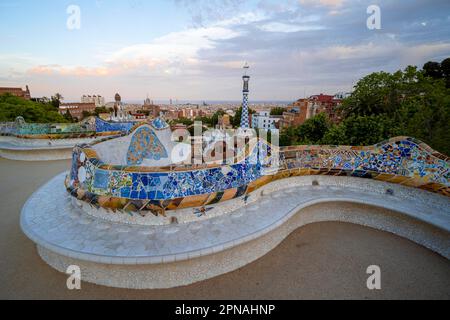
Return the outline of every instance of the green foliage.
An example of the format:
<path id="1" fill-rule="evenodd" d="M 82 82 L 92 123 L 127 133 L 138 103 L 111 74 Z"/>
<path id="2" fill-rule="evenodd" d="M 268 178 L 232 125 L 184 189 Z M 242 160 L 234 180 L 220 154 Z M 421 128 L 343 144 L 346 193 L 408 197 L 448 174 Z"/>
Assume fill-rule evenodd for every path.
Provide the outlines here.
<path id="1" fill-rule="evenodd" d="M 441 62 L 441 70 L 446 83 L 446 87 L 449 88 L 450 88 L 450 58 L 447 58 Z"/>
<path id="2" fill-rule="evenodd" d="M 69 111 L 70 110 L 66 110 L 65 114 L 62 116 L 69 122 L 74 122 L 76 121 L 72 116 Z"/>
<path id="3" fill-rule="evenodd" d="M 442 78 L 443 75 L 442 72 L 440 63 L 436 62 L 428 61 L 430 62 L 425 63 L 423 67 L 423 69 L 425 76 L 431 77 L 437 79 Z"/>
<path id="4" fill-rule="evenodd" d="M 225 111 L 221 109 L 219 109 L 219 110 L 215 112 L 211 118 L 209 125 L 214 128 L 218 123 L 219 116 L 223 116 L 225 113 Z"/>
<path id="5" fill-rule="evenodd" d="M 62 95 L 58 93 L 57 93 L 53 96 L 52 96 L 50 101 L 51 105 L 56 109 L 54 110 L 58 110 L 61 102 L 64 99 Z"/>
<path id="6" fill-rule="evenodd" d="M 433 63 L 426 64 L 427 70 L 419 70 L 415 67 L 409 66 L 404 70 L 393 73 L 377 72 L 364 77 L 357 83 L 351 96 L 344 100 L 341 107 L 343 118 L 342 122 L 337 125 L 331 124 L 322 113 L 306 121 L 300 126 L 283 130 L 280 134 L 280 145 L 305 144 L 362 145 L 371 145 L 396 136 L 410 136 L 422 140 L 436 150 L 445 154 L 450 154 L 450 90 L 445 76 L 450 73 L 450 58 L 441 62 L 442 77 L 432 77 L 431 74 L 437 75 L 436 70 L 437 66 Z"/>
<path id="7" fill-rule="evenodd" d="M 107 108 L 104 106 L 100 106 L 102 107 L 96 107 L 94 110 L 93 115 L 98 117 L 100 113 L 111 113 L 112 109 L 111 111 L 112 108 Z M 138 113 L 142 113 L 149 112 L 146 110 L 141 110 L 143 111 L 138 111 Z M 148 115 L 147 113 L 146 115 Z"/>
<path id="8" fill-rule="evenodd" d="M 274 107 L 276 108 L 272 108 L 270 112 L 270 115 L 281 115 L 286 111 L 285 108 L 281 107 Z"/>
<path id="9" fill-rule="evenodd" d="M 445 83 L 447 88 L 450 88 L 450 58 L 445 58 L 441 63 L 432 61 L 430 61 L 424 64 L 423 69 L 423 74 L 428 77 L 430 77 L 434 79 L 443 79 Z"/>
<path id="10" fill-rule="evenodd" d="M 312 118 L 308 119 L 300 126 L 297 129 L 296 135 L 298 139 L 297 143 L 304 144 L 313 144 L 318 142 L 322 140 L 323 136 L 327 133 L 331 125 L 331 123 L 328 118 L 324 113 L 321 113 Z"/>
<path id="11" fill-rule="evenodd" d="M 340 145 L 342 144 L 347 145 L 372 145 L 382 141 L 389 137 L 398 136 L 400 133 L 395 125 L 394 120 L 384 115 L 371 115 L 369 116 L 353 116 L 346 118 L 340 125 L 335 125 L 325 134 L 320 142 L 323 144 Z"/>
<path id="12" fill-rule="evenodd" d="M 191 119 L 185 118 L 180 118 L 173 120 L 173 123 L 180 123 L 185 125 L 188 126 L 192 125 L 194 123 Z"/>
<path id="13" fill-rule="evenodd" d="M 27 100 L 7 94 L 0 95 L 0 122 L 13 121 L 19 116 L 22 116 L 26 122 L 41 123 L 63 123 L 70 122 L 67 118 L 60 114 L 55 110 L 55 106 L 50 102 L 46 103 L 41 103 Z"/>

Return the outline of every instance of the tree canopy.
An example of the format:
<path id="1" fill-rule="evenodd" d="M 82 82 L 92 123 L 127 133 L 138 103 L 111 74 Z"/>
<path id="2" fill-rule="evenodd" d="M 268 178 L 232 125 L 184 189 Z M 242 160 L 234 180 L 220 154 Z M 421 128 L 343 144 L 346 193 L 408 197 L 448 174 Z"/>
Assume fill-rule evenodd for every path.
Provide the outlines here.
<path id="1" fill-rule="evenodd" d="M 331 124 L 324 114 L 320 114 L 306 121 L 300 126 L 283 130 L 280 136 L 280 144 L 284 145 L 295 144 L 371 145 L 392 137 L 402 135 L 415 137 L 423 141 L 439 152 L 450 155 L 450 90 L 447 85 L 446 76 L 449 72 L 450 58 L 439 64 L 439 72 L 436 64 L 432 63 L 425 64 L 424 69 L 419 71 L 416 67 L 411 66 L 393 73 L 383 72 L 375 72 L 364 77 L 355 85 L 353 93 L 344 100 L 340 108 L 343 118 L 340 124 Z"/>
<path id="2" fill-rule="evenodd" d="M 68 118 L 62 115 L 55 109 L 55 105 L 50 101 L 46 103 L 35 102 L 11 95 L 11 94 L 0 95 L 0 122 L 14 121 L 18 116 L 22 116 L 26 122 L 43 123 L 63 123 L 70 122 Z"/>

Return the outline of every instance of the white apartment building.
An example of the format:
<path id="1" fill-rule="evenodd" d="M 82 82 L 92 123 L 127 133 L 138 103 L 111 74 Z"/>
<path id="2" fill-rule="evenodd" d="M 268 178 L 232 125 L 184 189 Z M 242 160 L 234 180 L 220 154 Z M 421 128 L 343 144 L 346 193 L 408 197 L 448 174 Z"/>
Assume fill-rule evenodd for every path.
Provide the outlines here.
<path id="1" fill-rule="evenodd" d="M 83 95 L 81 98 L 81 102 L 84 103 L 94 103 L 96 107 L 100 107 L 105 105 L 105 98 L 100 95 L 92 95 L 94 96 L 88 95 Z"/>
<path id="2" fill-rule="evenodd" d="M 275 125 L 278 121 L 280 121 L 281 116 L 272 116 L 270 115 L 270 111 L 260 111 L 252 115 L 251 127 L 254 129 L 261 129 L 275 131 L 273 130 L 278 130 Z"/>

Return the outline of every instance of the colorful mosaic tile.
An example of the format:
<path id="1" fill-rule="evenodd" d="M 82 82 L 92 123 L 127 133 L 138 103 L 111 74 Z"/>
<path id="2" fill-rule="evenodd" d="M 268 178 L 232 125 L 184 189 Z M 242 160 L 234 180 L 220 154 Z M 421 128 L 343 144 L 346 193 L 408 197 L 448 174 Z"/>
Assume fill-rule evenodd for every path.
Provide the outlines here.
<path id="1" fill-rule="evenodd" d="M 278 159 L 270 155 L 274 152 L 272 145 L 259 141 L 244 160 L 238 163 L 202 169 L 183 171 L 160 170 L 154 167 L 151 173 L 146 167 L 113 167 L 105 166 L 89 146 L 74 148 L 70 180 L 67 184 L 68 191 L 73 195 L 94 205 L 99 205 L 119 209 L 142 208 L 166 210 L 215 203 L 244 195 L 275 179 L 283 179 L 291 176 L 320 174 L 335 175 L 345 175 L 364 178 L 370 178 L 417 187 L 450 196 L 450 163 L 447 158 L 435 152 L 412 138 L 400 137 L 371 147 L 325 146 L 293 146 L 280 149 Z M 152 148 L 151 140 L 152 130 L 144 126 L 136 129 L 136 144 L 143 143 L 138 149 L 143 154 Z M 269 170 L 276 161 L 281 165 L 276 172 Z"/>
<path id="2" fill-rule="evenodd" d="M 133 128 L 134 124 L 133 122 L 123 122 L 117 123 L 111 122 L 107 122 L 99 118 L 95 118 L 95 128 L 96 132 L 112 132 L 117 131 L 127 133 Z"/>
<path id="3" fill-rule="evenodd" d="M 149 128 L 144 126 L 145 127 L 138 128 L 132 136 L 131 142 L 127 154 L 127 165 L 140 165 L 144 159 L 149 159 L 158 160 L 169 157 L 165 148 L 159 140 L 155 133 Z"/>
<path id="4" fill-rule="evenodd" d="M 169 126 L 166 121 L 159 117 L 157 118 L 155 118 L 151 123 L 152 126 L 157 129 L 160 130 L 168 128 Z"/>
<path id="5" fill-rule="evenodd" d="M 59 135 L 62 138 L 69 138 L 75 136 L 82 136 L 112 132 L 128 133 L 133 127 L 134 123 L 130 122 L 126 123 L 112 123 L 104 121 L 98 118 L 89 118 L 78 123 L 26 123 L 22 117 L 18 117 L 15 122 L 0 123 L 0 134 L 17 136 L 22 137 L 43 138 L 57 138 Z"/>

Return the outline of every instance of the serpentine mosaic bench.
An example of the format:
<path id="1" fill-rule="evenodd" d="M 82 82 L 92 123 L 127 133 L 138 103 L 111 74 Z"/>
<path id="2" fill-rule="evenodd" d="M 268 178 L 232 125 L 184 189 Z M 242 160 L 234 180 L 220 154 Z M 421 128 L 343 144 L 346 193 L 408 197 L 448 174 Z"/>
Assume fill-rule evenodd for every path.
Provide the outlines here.
<path id="1" fill-rule="evenodd" d="M 0 123 L 0 156 L 10 159 L 19 160 L 47 160 L 70 159 L 73 147 L 78 144 L 89 143 L 103 139 L 105 137 L 111 137 L 129 133 L 135 123 L 109 123 L 98 118 L 90 117 L 78 123 L 48 123 L 44 124 L 38 123 L 26 123 L 22 117 L 18 117 L 15 122 L 4 123 Z"/>
<path id="2" fill-rule="evenodd" d="M 167 158 L 168 152 L 149 128 L 141 128 L 134 134 L 127 153 L 122 156 L 127 158 L 128 164 L 120 165 L 107 163 L 96 153 L 100 144 L 79 146 L 74 149 L 71 171 L 66 180 L 67 191 L 73 196 L 94 206 L 98 206 L 116 211 L 139 212 L 144 215 L 146 211 L 164 215 L 164 211 L 192 207 L 199 207 L 216 203 L 245 195 L 272 181 L 292 176 L 317 175 L 351 176 L 386 181 L 419 188 L 450 196 L 450 164 L 448 158 L 438 153 L 419 141 L 408 137 L 397 137 L 370 147 L 295 146 L 283 148 L 279 151 L 278 167 L 275 173 L 268 169 L 272 163 L 268 152 L 272 148 L 261 141 L 255 145 L 248 156 L 239 163 L 202 169 L 190 169 L 184 167 L 180 170 L 172 170 L 168 168 L 139 166 L 143 157 Z M 142 149 L 135 150 L 135 143 Z M 145 142 L 136 142 L 136 137 Z M 142 135 L 143 129 L 149 136 Z"/>
<path id="3" fill-rule="evenodd" d="M 56 176 L 29 198 L 21 212 L 21 227 L 25 234 L 37 244 L 39 254 L 49 265 L 62 272 L 70 265 L 80 265 L 82 280 L 108 286 L 131 288 L 166 288 L 189 284 L 234 270 L 259 258 L 274 248 L 294 230 L 306 224 L 323 221 L 340 221 L 358 224 L 394 233 L 426 247 L 450 259 L 450 204 L 449 159 L 413 138 L 399 137 L 369 147 L 327 146 L 292 146 L 279 149 L 260 140 L 228 164 L 178 165 L 171 160 L 171 153 L 187 152 L 186 145 L 173 142 L 170 129 L 164 121 L 157 119 L 151 123 L 139 124 L 128 135 L 74 147 L 70 171 Z"/>

